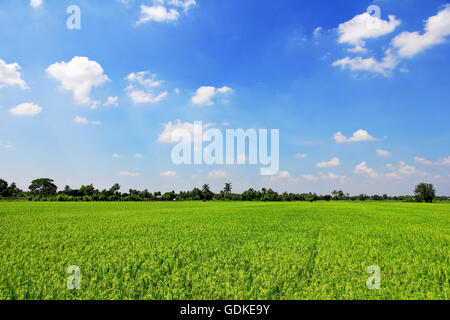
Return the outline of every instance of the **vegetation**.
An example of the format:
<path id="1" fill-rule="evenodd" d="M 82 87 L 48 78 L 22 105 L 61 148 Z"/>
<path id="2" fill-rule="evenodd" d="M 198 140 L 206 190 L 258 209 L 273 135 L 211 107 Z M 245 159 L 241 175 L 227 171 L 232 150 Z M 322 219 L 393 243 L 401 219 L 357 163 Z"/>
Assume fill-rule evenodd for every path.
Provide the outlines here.
<path id="1" fill-rule="evenodd" d="M 449 262 L 448 247 L 450 216 L 448 203 L 439 203 L 429 206 L 418 203 L 377 202 L 222 202 L 87 203 L 0 202 L 0 299 L 438 299 L 449 300 Z M 67 290 L 67 268 L 73 264 L 81 268 L 81 290 Z M 381 270 L 381 290 L 369 290 L 366 286 L 368 266 L 377 265 Z"/>
<path id="2" fill-rule="evenodd" d="M 52 179 L 46 178 L 32 180 L 28 193 L 17 188 L 15 182 L 10 185 L 4 180 L 0 179 L 0 196 L 10 200 L 14 198 L 25 199 L 32 201 L 111 201 L 171 201 L 175 200 L 186 201 L 195 201 L 199 200 L 208 201 L 212 200 L 235 201 L 306 201 L 310 202 L 321 201 L 335 201 L 352 200 L 367 201 L 365 200 L 381 201 L 430 202 L 434 200 L 448 200 L 448 197 L 436 197 L 433 185 L 422 183 L 417 186 L 415 190 L 415 197 L 409 196 L 370 195 L 362 194 L 358 196 L 352 196 L 340 190 L 333 190 L 330 195 L 318 195 L 315 193 L 301 193 L 303 194 L 285 192 L 280 194 L 271 189 L 262 188 L 260 191 L 252 189 L 246 190 L 242 194 L 232 193 L 232 183 L 226 183 L 223 189 L 218 193 L 212 192 L 208 184 L 203 185 L 201 189 L 195 188 L 190 191 L 182 191 L 178 193 L 171 191 L 163 194 L 159 191 L 155 192 L 151 192 L 147 190 L 142 191 L 131 189 L 127 192 L 120 192 L 121 188 L 119 184 L 113 185 L 110 189 L 98 190 L 91 184 L 82 186 L 78 189 L 73 189 L 69 186 L 58 192 L 57 187 Z"/>
<path id="3" fill-rule="evenodd" d="M 431 203 L 436 196 L 435 195 L 435 190 L 432 184 L 420 183 L 422 184 L 417 185 L 414 192 L 415 192 L 416 200 L 417 198 L 420 202 L 424 201 L 427 203 Z"/>

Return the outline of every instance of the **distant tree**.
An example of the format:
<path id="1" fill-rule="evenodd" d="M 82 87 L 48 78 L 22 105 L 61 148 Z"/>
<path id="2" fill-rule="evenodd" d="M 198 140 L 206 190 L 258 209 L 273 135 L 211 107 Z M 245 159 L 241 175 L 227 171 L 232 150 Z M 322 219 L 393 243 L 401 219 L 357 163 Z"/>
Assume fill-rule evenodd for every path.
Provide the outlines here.
<path id="1" fill-rule="evenodd" d="M 387 194 L 383 194 L 383 196 L 382 196 L 384 201 L 387 201 L 388 199 L 388 195 Z"/>
<path id="2" fill-rule="evenodd" d="M 164 194 L 164 200 L 169 201 L 171 201 L 175 199 L 176 198 L 176 194 L 175 191 L 170 191 L 172 192 L 168 192 Z"/>
<path id="3" fill-rule="evenodd" d="M 84 196 L 92 196 L 94 194 L 95 190 L 94 186 L 91 184 L 86 186 L 81 186 L 80 191 L 80 193 Z"/>
<path id="4" fill-rule="evenodd" d="M 8 187 L 8 185 L 7 181 L 6 181 L 2 179 L 0 179 L 0 196 L 6 197 L 4 196 L 6 196 L 6 192 Z"/>
<path id="5" fill-rule="evenodd" d="M 30 186 L 29 185 L 29 189 L 32 193 L 36 195 L 47 196 L 55 196 L 57 193 L 57 186 L 55 185 L 53 180 L 48 178 L 42 178 L 34 180 L 33 180 Z"/>
<path id="6" fill-rule="evenodd" d="M 230 197 L 232 189 L 232 183 L 225 183 L 225 188 L 224 186 L 223 192 L 225 196 L 226 199 L 230 199 Z"/>
<path id="7" fill-rule="evenodd" d="M 16 197 L 20 195 L 23 191 L 17 187 L 15 183 L 11 183 L 9 187 L 7 188 L 6 192 L 6 196 L 9 197 Z"/>
<path id="8" fill-rule="evenodd" d="M 330 201 L 332 197 L 329 195 L 325 195 L 324 198 L 325 201 Z"/>
<path id="9" fill-rule="evenodd" d="M 415 188 L 414 194 L 415 193 L 416 200 L 420 201 L 424 201 L 427 203 L 432 203 L 432 202 L 435 197 L 435 190 L 432 184 L 420 183 Z"/>
<path id="10" fill-rule="evenodd" d="M 212 193 L 208 184 L 204 184 L 202 187 L 202 200 L 212 200 L 213 196 L 213 193 Z"/>
<path id="11" fill-rule="evenodd" d="M 117 183 L 113 185 L 110 190 L 113 194 L 116 194 L 120 189 L 121 188 L 119 184 L 117 184 Z"/>
<path id="12" fill-rule="evenodd" d="M 306 196 L 306 201 L 312 202 L 317 201 L 317 196 L 314 192 L 314 194 L 310 193 Z"/>

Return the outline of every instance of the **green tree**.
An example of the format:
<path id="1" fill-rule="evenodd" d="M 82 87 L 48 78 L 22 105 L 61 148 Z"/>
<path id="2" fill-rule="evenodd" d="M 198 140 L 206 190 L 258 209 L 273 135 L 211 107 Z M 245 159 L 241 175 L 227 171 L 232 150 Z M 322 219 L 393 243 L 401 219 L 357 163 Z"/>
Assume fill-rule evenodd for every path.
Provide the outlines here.
<path id="1" fill-rule="evenodd" d="M 7 181 L 6 181 L 2 179 L 0 179 L 0 196 L 1 196 L 5 197 L 6 195 L 7 190 L 8 186 L 8 185 Z"/>
<path id="2" fill-rule="evenodd" d="M 213 196 L 213 193 L 212 193 L 208 184 L 204 184 L 202 187 L 202 190 L 203 200 L 212 200 Z"/>
<path id="3" fill-rule="evenodd" d="M 57 192 L 57 186 L 55 185 L 53 180 L 48 178 L 42 178 L 34 180 L 33 180 L 30 186 L 29 185 L 29 189 L 33 194 L 37 195 L 48 196 L 55 196 Z"/>
<path id="4" fill-rule="evenodd" d="M 225 183 L 225 186 L 223 191 L 225 195 L 226 199 L 230 199 L 230 197 L 232 189 L 232 183 Z"/>
<path id="5" fill-rule="evenodd" d="M 432 202 L 435 197 L 435 190 L 432 184 L 420 183 L 415 187 L 415 191 L 414 191 L 416 199 L 416 200 L 420 201 L 424 201 L 427 203 L 432 203 Z"/>

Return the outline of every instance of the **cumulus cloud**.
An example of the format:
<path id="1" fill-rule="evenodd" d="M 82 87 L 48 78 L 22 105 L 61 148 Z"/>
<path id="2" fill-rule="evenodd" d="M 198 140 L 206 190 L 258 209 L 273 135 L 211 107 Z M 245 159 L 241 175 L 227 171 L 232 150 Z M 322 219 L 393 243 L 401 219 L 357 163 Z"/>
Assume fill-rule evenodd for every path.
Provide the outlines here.
<path id="1" fill-rule="evenodd" d="M 139 25 L 151 21 L 162 22 L 166 22 L 173 21 L 178 19 L 180 14 L 176 9 L 168 9 L 161 5 L 147 6 L 141 3 L 141 11 L 139 19 L 136 24 Z"/>
<path id="2" fill-rule="evenodd" d="M 422 157 L 415 157 L 414 160 L 417 163 L 430 166 L 430 165 L 443 166 L 450 165 L 450 155 L 449 157 L 435 161 L 435 162 L 428 160 Z"/>
<path id="3" fill-rule="evenodd" d="M 419 32 L 404 32 L 398 35 L 393 39 L 392 44 L 398 51 L 398 55 L 403 58 L 410 58 L 426 50 L 435 45 L 443 43 L 450 34 L 450 4 L 447 4 L 437 15 L 430 17 L 426 20 L 424 33 L 420 34 Z"/>
<path id="4" fill-rule="evenodd" d="M 210 106 L 214 105 L 214 101 L 213 100 L 216 96 L 229 94 L 233 92 L 233 89 L 230 88 L 226 86 L 220 88 L 216 88 L 212 86 L 204 86 L 199 88 L 196 92 L 196 93 L 192 98 L 192 103 L 198 105 L 205 105 Z"/>
<path id="5" fill-rule="evenodd" d="M 43 4 L 43 0 L 30 0 L 30 1 L 29 5 L 34 8 L 37 8 L 42 6 Z"/>
<path id="6" fill-rule="evenodd" d="M 15 63 L 7 64 L 4 60 L 0 59 L 0 88 L 4 87 L 5 86 L 18 86 L 22 89 L 28 89 L 28 87 L 26 83 L 21 77 L 21 73 L 19 72 L 21 68 L 19 64 Z"/>
<path id="7" fill-rule="evenodd" d="M 164 81 L 160 80 L 156 80 L 157 76 L 156 74 L 152 74 L 148 71 L 143 71 L 137 72 L 130 73 L 125 79 L 130 83 L 126 89 L 128 96 L 132 99 L 133 103 L 137 104 L 150 103 L 157 103 L 161 101 L 168 96 L 168 92 L 164 91 L 157 94 L 154 93 L 154 89 L 160 86 Z M 137 89 L 135 86 L 141 87 Z"/>
<path id="8" fill-rule="evenodd" d="M 139 20 L 135 23 L 138 25 L 152 21 L 159 22 L 169 22 L 178 20 L 180 16 L 180 13 L 178 9 L 182 9 L 186 13 L 192 7 L 196 5 L 196 0 L 155 0 L 152 6 L 147 6 L 141 3 L 140 10 L 140 15 Z"/>
<path id="9" fill-rule="evenodd" d="M 354 173 L 368 176 L 372 178 L 376 178 L 380 175 L 371 168 L 368 168 L 366 162 L 363 162 L 356 166 Z"/>
<path id="10" fill-rule="evenodd" d="M 15 107 L 10 109 L 9 111 L 12 115 L 19 116 L 35 116 L 40 113 L 42 112 L 43 108 L 36 104 L 31 102 L 29 103 L 23 103 Z"/>
<path id="11" fill-rule="evenodd" d="M 338 43 L 346 43 L 354 46 L 350 50 L 353 52 L 366 52 L 364 39 L 376 38 L 393 32 L 401 23 L 395 16 L 391 15 L 387 16 L 389 20 L 385 20 L 371 15 L 367 12 L 356 16 L 349 21 L 339 24 L 338 29 L 339 36 Z"/>
<path id="12" fill-rule="evenodd" d="M 387 170 L 388 169 L 392 171 L 389 173 L 383 173 L 377 172 L 373 169 L 367 166 L 367 164 L 365 161 L 356 166 L 354 173 L 365 176 L 369 178 L 376 179 L 395 179 L 399 180 L 404 179 L 411 176 L 424 177 L 429 177 L 427 178 L 434 177 L 428 173 L 419 171 L 414 167 L 407 164 L 404 161 L 400 162 L 400 165 L 396 167 L 392 165 L 386 166 Z"/>
<path id="13" fill-rule="evenodd" d="M 450 34 L 450 4 L 446 4 L 443 9 L 434 16 L 430 17 L 426 20 L 424 33 L 416 32 L 403 32 L 395 37 L 391 42 L 389 48 L 386 49 L 384 57 L 380 60 L 373 57 L 364 58 L 360 57 L 351 58 L 347 57 L 338 60 L 333 63 L 333 67 L 339 67 L 353 71 L 366 71 L 380 74 L 386 77 L 390 76 L 403 59 L 412 57 L 438 44 L 444 43 Z M 365 34 L 375 34 L 378 32 L 393 30 L 400 23 L 393 16 L 389 16 L 389 22 L 378 19 L 380 28 L 373 28 L 370 32 L 363 26 L 359 29 L 356 22 L 351 24 L 347 22 L 339 26 L 341 36 L 338 41 L 341 43 L 349 43 L 355 46 L 351 51 L 356 52 L 361 52 L 365 51 L 363 39 L 369 38 Z M 409 70 L 402 67 L 401 72 Z M 371 16 L 367 12 L 366 19 Z M 362 21 L 361 14 L 358 19 Z M 375 16 L 369 19 L 377 19 Z"/>
<path id="14" fill-rule="evenodd" d="M 376 152 L 378 156 L 383 157 L 389 157 L 391 155 L 389 151 L 384 150 L 380 149 L 377 149 Z"/>
<path id="15" fill-rule="evenodd" d="M 217 179 L 226 178 L 228 175 L 227 171 L 220 170 L 216 170 L 214 171 L 213 171 L 208 174 L 208 178 Z"/>
<path id="16" fill-rule="evenodd" d="M 325 161 L 317 163 L 317 167 L 322 168 L 336 167 L 341 165 L 340 159 L 336 157 L 334 157 L 329 161 Z"/>
<path id="17" fill-rule="evenodd" d="M 290 182 L 294 182 L 298 180 L 299 179 L 293 179 L 289 171 L 279 171 L 278 174 L 270 177 L 270 181 L 274 182 L 278 182 L 281 180 L 289 180 Z"/>
<path id="18" fill-rule="evenodd" d="M 176 176 L 177 173 L 174 171 L 165 171 L 167 172 L 162 172 L 161 171 L 160 176 L 167 177 L 172 177 Z"/>
<path id="19" fill-rule="evenodd" d="M 68 90 L 73 92 L 74 99 L 77 104 L 88 105 L 92 108 L 95 108 L 99 102 L 91 100 L 90 95 L 92 87 L 96 87 L 101 85 L 110 80 L 104 73 L 104 71 L 100 64 L 95 61 L 91 61 L 86 57 L 75 56 L 70 62 L 61 62 L 53 64 L 47 68 L 46 72 L 51 77 L 61 82 L 63 89 Z"/>
<path id="20" fill-rule="evenodd" d="M 119 173 L 120 176 L 131 177 L 136 177 L 140 175 L 140 174 L 136 172 L 123 171 Z"/>
<path id="21" fill-rule="evenodd" d="M 366 130 L 360 129 L 354 133 L 352 137 L 348 138 L 341 133 L 343 132 L 338 132 L 334 134 L 333 138 L 336 142 L 337 143 L 341 144 L 346 143 L 360 142 L 371 141 L 376 141 L 376 139 L 369 134 Z"/>
<path id="22" fill-rule="evenodd" d="M 99 121 L 89 121 L 87 118 L 79 116 L 76 116 L 73 120 L 74 123 L 76 124 L 85 125 L 90 124 L 95 125 L 99 125 L 102 123 Z"/>
<path id="23" fill-rule="evenodd" d="M 189 133 L 194 143 L 195 138 L 194 131 L 195 127 L 195 123 L 185 122 L 181 122 L 180 120 L 176 120 L 174 123 L 170 121 L 166 124 L 164 124 L 164 130 L 158 136 L 158 142 L 165 143 L 176 143 L 180 141 L 173 138 L 173 133 L 177 130 L 183 130 Z M 203 124 L 203 132 L 209 128 L 214 125 L 212 123 Z M 204 137 L 201 137 L 202 141 Z"/>
<path id="24" fill-rule="evenodd" d="M 389 76 L 399 63 L 399 59 L 394 55 L 390 49 L 388 49 L 383 59 L 380 61 L 373 57 L 366 58 L 358 57 L 353 58 L 347 57 L 338 60 L 333 62 L 332 66 L 336 67 L 340 67 L 342 69 L 349 69 L 352 71 L 368 71 L 381 74 L 385 76 Z"/>
<path id="25" fill-rule="evenodd" d="M 13 148 L 12 144 L 9 142 L 7 142 L 0 140 L 0 148 L 7 149 L 9 149 Z"/>
<path id="26" fill-rule="evenodd" d="M 138 153 L 134 155 L 134 158 L 139 159 L 143 158 L 144 157 L 143 154 L 139 153 Z"/>
<path id="27" fill-rule="evenodd" d="M 176 7 L 182 7 L 185 12 L 189 10 L 192 7 L 196 5 L 196 0 L 169 0 L 167 4 L 172 5 Z"/>
<path id="28" fill-rule="evenodd" d="M 161 101 L 168 96 L 168 92 L 163 92 L 157 95 L 154 95 L 154 94 L 150 92 L 146 92 L 142 90 L 133 90 L 128 93 L 130 98 L 132 99 L 133 103 L 137 104 L 152 103 L 157 103 Z"/>
<path id="29" fill-rule="evenodd" d="M 116 95 L 115 97 L 111 96 L 109 97 L 108 97 L 106 102 L 102 105 L 105 106 L 112 106 L 117 107 L 119 105 L 118 102 L 118 98 Z"/>
<path id="30" fill-rule="evenodd" d="M 115 153 L 111 156 L 116 159 L 117 159 L 121 157 L 121 155 L 119 154 Z"/>
<path id="31" fill-rule="evenodd" d="M 320 180 L 319 177 L 318 177 L 311 175 L 302 175 L 302 178 L 306 180 L 308 182 L 316 182 Z"/>
<path id="32" fill-rule="evenodd" d="M 346 183 L 348 179 L 347 176 L 340 175 L 329 172 L 330 173 L 326 174 L 321 173 L 320 175 L 322 180 L 336 180 L 341 184 L 342 184 Z"/>

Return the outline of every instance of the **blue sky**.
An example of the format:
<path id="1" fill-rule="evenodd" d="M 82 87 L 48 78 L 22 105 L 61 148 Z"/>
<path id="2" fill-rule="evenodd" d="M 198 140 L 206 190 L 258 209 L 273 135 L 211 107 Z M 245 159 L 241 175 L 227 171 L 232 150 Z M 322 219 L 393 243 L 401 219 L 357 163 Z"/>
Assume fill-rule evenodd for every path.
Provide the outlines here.
<path id="1" fill-rule="evenodd" d="M 375 193 L 410 194 L 415 183 L 423 181 L 434 183 L 439 194 L 450 194 L 449 110 L 450 100 L 450 7 L 445 1 L 391 0 L 370 2 L 358 1 L 293 1 L 117 0 L 30 1 L 2 0 L 0 7 L 0 176 L 26 189 L 33 178 L 52 177 L 60 187 L 92 183 L 100 189 L 118 182 L 124 191 L 131 187 L 153 191 L 184 190 L 207 183 L 217 192 L 227 180 L 233 182 L 235 191 L 266 186 L 280 191 L 328 193 L 335 188 L 351 193 Z M 263 128 L 280 130 L 280 173 L 273 177 L 261 177 L 258 166 L 175 166 L 170 157 L 173 145 L 158 138 L 168 127 L 202 121 L 222 130 L 229 128 Z M 78 5 L 81 10 L 81 30 L 69 30 L 66 25 L 69 5 Z M 368 5 L 377 5 L 381 11 L 380 17 L 366 13 Z"/>

